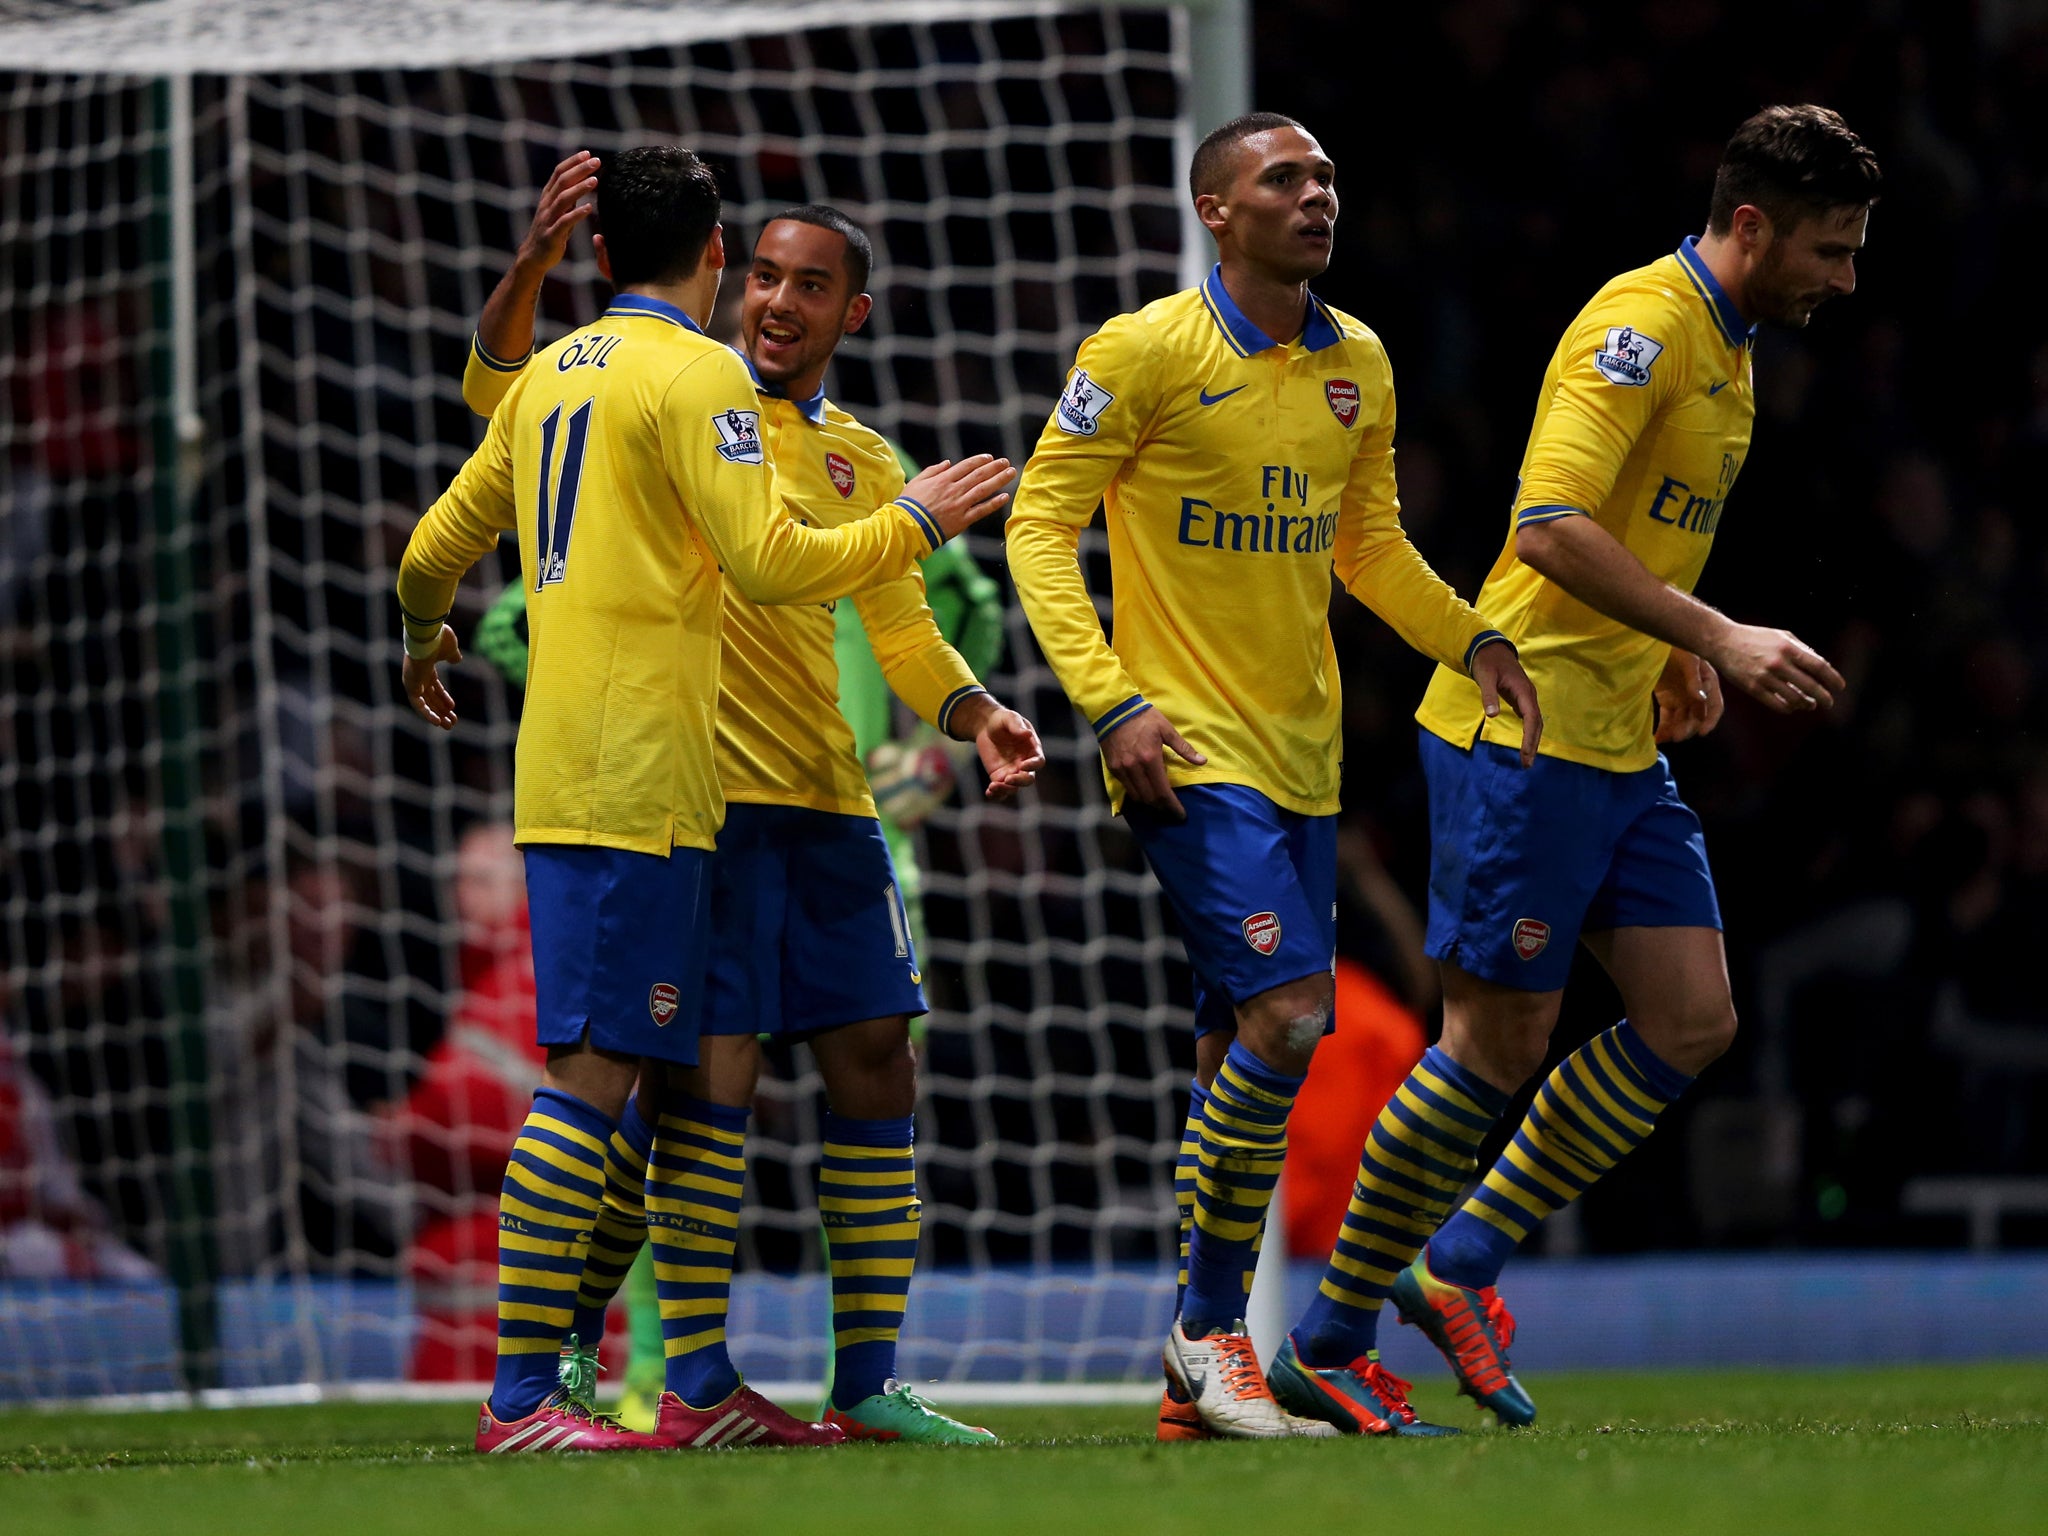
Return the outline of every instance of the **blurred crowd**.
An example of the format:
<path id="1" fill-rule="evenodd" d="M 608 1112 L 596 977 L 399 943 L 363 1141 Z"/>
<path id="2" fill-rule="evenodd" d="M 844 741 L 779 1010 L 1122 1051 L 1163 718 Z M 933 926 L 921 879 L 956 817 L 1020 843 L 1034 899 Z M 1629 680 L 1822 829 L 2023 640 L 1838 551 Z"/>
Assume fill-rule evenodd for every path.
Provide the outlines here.
<path id="1" fill-rule="evenodd" d="M 1852 679 L 1835 711 L 1784 721 L 1736 699 L 1717 735 L 1672 753 L 1721 879 L 1744 1038 L 1644 1150 L 1545 1237 L 1553 1251 L 1751 1243 L 1955 1243 L 1962 1221 L 1905 1208 L 1914 1180 L 2048 1172 L 2048 1011 L 2025 958 L 2048 919 L 2048 751 L 2032 721 L 2048 690 L 2048 539 L 2035 512 L 2048 464 L 2048 322 L 2027 270 L 2048 216 L 2048 4 L 1655 0 L 1639 5 L 1463 0 L 1406 8 L 1295 0 L 1254 6 L 1257 104 L 1300 116 L 1337 159 L 1344 215 L 1323 296 L 1377 329 L 1394 361 L 1405 518 L 1423 552 L 1468 595 L 1497 554 L 1536 387 L 1557 336 L 1599 284 L 1700 230 L 1720 143 L 1758 104 L 1812 99 L 1840 108 L 1888 172 L 1855 295 L 1757 346 L 1758 425 L 1701 593 L 1740 618 L 1793 628 Z M 0 466 L 0 1273 L 134 1274 L 166 1263 L 165 1223 L 204 1199 L 228 1273 L 333 1265 L 413 1273 L 458 1312 L 479 1272 L 504 1145 L 537 1073 L 516 854 L 487 809 L 503 800 L 508 699 L 492 682 L 459 680 L 465 717 L 497 727 L 449 747 L 394 728 L 386 571 L 415 507 L 473 440 L 453 394 L 460 337 L 407 333 L 406 304 L 473 314 L 482 272 L 304 251 L 304 217 L 411 237 L 395 205 L 254 164 L 260 302 L 216 310 L 202 339 L 206 377 L 233 380 L 239 348 L 260 344 L 267 513 L 254 562 L 235 387 L 203 399 L 219 453 L 199 488 L 193 548 L 202 740 L 207 1084 L 185 1081 L 157 806 L 162 558 L 154 516 L 140 156 L 108 152 L 75 174 L 7 189 L 50 242 L 9 249 L 5 450 Z M 1416 922 L 1428 858 L 1411 716 L 1428 668 L 1355 604 L 1333 610 L 1346 687 L 1346 1009 L 1377 1024 L 1345 1081 L 1375 1081 L 1423 1039 L 1435 1001 Z M 933 1029 L 930 1076 L 949 1085 L 1155 1067 L 1140 1023 L 1070 1031 L 957 1026 Z M 986 284 L 886 295 L 906 334 L 1087 303 L 1102 312 L 1157 295 L 1170 226 L 1085 226 L 1082 249 L 1156 274 L 973 306 Z M 1029 852 L 997 821 L 970 843 L 942 825 L 927 840 L 934 869 L 1136 869 L 1119 826 L 1055 833 Z M 1050 1112 L 949 1087 L 930 1102 L 926 1134 L 948 1146 L 1098 1134 L 1102 1107 L 1058 1099 Z M 932 1191 L 941 1205 L 1098 1208 L 1129 1193 L 1027 1156 Z M 1033 913 L 990 897 L 998 931 L 1087 938 L 1139 921 L 1131 904 L 1054 879 Z M 1049 985 L 991 961 L 983 986 L 1070 1010 L 1152 984 L 1114 959 Z M 885 382 L 854 348 L 834 394 L 933 404 L 994 385 L 918 364 Z M 1614 1020 L 1613 993 L 1583 964 L 1556 1044 L 1563 1051 Z M 178 1169 L 178 1104 L 199 1091 L 212 1126 L 202 1192 Z M 802 195 L 807 186 L 771 155 L 742 169 L 751 196 Z M 1109 1106 L 1119 1132 L 1171 1147 L 1158 1104 Z M 208 182 L 196 215 L 220 262 L 227 188 Z M 12 153 L 61 133 L 27 108 L 5 116 Z M 516 186 L 542 168 L 492 161 L 486 135 L 471 174 Z M 929 906 L 935 939 L 965 938 L 967 912 L 941 894 Z M 1009 400 L 987 411 L 992 447 L 1036 422 Z M 1015 376 L 1049 397 L 1065 358 L 1015 360 Z M 457 231 L 432 238 L 509 252 L 513 224 Z M 1042 799 L 1077 805 L 1093 792 L 1054 765 Z M 147 93 L 118 88 L 105 110 L 134 130 Z M 1076 153 L 1064 173 L 1113 179 L 1118 161 Z M 922 458 L 958 446 L 913 423 L 904 440 Z M 937 1258 L 965 1255 L 962 1231 L 931 1224 Z M 2005 1238 L 2043 1241 L 2048 1223 L 2019 1215 Z M 1340 1102 L 1316 1122 L 1356 1149 Z M 1043 693 L 1028 704 L 1057 725 L 1066 705 Z M 551 292 L 558 326 L 585 296 Z M 935 1003 L 966 996 L 940 966 Z"/>

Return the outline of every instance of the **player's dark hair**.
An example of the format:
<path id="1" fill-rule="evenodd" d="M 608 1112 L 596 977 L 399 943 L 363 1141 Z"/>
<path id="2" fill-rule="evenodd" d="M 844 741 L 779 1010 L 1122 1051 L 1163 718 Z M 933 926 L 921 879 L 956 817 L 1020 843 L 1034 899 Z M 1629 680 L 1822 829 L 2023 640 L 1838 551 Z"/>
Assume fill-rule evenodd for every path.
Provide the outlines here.
<path id="1" fill-rule="evenodd" d="M 776 214 L 769 222 L 794 221 L 840 233 L 845 243 L 843 262 L 851 284 L 851 295 L 857 295 L 866 291 L 873 264 L 873 248 L 869 237 L 863 229 L 841 210 L 827 204 L 806 204 L 787 208 Z"/>
<path id="2" fill-rule="evenodd" d="M 1796 227 L 1805 218 L 1827 210 L 1875 204 L 1882 190 L 1882 176 L 1875 155 L 1834 110 L 1809 104 L 1768 106 L 1744 122 L 1727 144 L 1715 180 L 1707 228 L 1716 235 L 1729 232 L 1736 209 L 1748 203 L 1764 212 L 1781 235 Z"/>
<path id="3" fill-rule="evenodd" d="M 641 284 L 680 281 L 694 275 L 720 217 L 721 199 L 716 178 L 710 167 L 688 150 L 671 145 L 637 147 L 604 156 L 599 173 L 593 227 L 604 237 L 615 289 L 621 290 Z"/>
<path id="4" fill-rule="evenodd" d="M 1253 112 L 1228 121 L 1210 132 L 1197 147 L 1190 165 L 1189 182 L 1191 197 L 1198 198 L 1204 194 L 1219 195 L 1225 190 L 1231 173 L 1233 153 L 1238 145 L 1254 134 L 1286 128 L 1307 131 L 1299 121 L 1281 114 L 1268 112 Z"/>

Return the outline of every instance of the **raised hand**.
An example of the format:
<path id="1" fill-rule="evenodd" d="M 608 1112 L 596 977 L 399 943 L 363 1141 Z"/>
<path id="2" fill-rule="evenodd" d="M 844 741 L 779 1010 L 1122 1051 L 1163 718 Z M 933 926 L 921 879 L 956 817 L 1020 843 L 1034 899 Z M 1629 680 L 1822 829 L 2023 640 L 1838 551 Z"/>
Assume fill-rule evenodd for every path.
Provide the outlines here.
<path id="1" fill-rule="evenodd" d="M 1102 756 L 1109 770 L 1140 803 L 1184 821 L 1185 812 L 1168 779 L 1164 752 L 1169 749 L 1191 766 L 1204 766 L 1207 758 L 1188 744 L 1159 710 L 1147 709 L 1114 728 L 1101 742 Z"/>
<path id="2" fill-rule="evenodd" d="M 928 467 L 906 485 L 903 495 L 918 502 L 931 514 L 944 539 L 950 539 L 1003 506 L 1009 499 L 1007 488 L 1014 474 L 1009 460 L 981 453 L 957 463 L 946 459 Z"/>
<path id="3" fill-rule="evenodd" d="M 590 151 L 578 151 L 561 161 L 555 168 L 543 190 L 532 225 L 517 249 L 514 263 L 536 273 L 548 272 L 564 258 L 571 230 L 594 214 L 594 204 L 580 200 L 596 190 L 600 159 Z"/>
<path id="4" fill-rule="evenodd" d="M 451 627 L 443 625 L 435 656 L 427 660 L 416 660 L 408 655 L 403 662 L 402 679 L 405 692 L 414 710 L 430 723 L 444 730 L 451 730 L 457 719 L 454 703 L 438 675 L 438 666 L 444 662 L 452 664 L 461 661 L 462 655 L 455 633 Z"/>
<path id="5" fill-rule="evenodd" d="M 1712 662 L 1728 681 L 1779 713 L 1792 713 L 1833 706 L 1834 695 L 1846 686 L 1845 680 L 1829 662 L 1788 631 L 1745 625 L 1732 625 L 1713 650 Z"/>

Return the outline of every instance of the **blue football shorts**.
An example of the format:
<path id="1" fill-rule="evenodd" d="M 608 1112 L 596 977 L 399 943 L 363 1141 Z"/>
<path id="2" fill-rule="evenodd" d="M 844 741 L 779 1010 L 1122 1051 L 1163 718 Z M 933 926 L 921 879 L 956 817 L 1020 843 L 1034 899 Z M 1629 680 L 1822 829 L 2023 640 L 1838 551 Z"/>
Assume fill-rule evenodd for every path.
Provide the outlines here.
<path id="1" fill-rule="evenodd" d="M 928 1011 L 909 926 L 881 825 L 875 818 L 787 806 L 729 803 L 712 868 L 711 952 L 707 967 L 703 1031 L 713 1035 L 766 1034 L 799 1038 L 873 1018 L 921 1014 Z"/>
<path id="2" fill-rule="evenodd" d="M 675 848 L 667 857 L 594 846 L 531 843 L 524 848 L 537 1000 L 537 1039 L 543 1046 L 588 1042 L 605 1050 L 695 1066 L 708 935 L 711 854 L 703 849 Z"/>
<path id="3" fill-rule="evenodd" d="M 1419 751 L 1427 782 L 1432 849 L 1426 952 L 1490 982 L 1532 992 L 1563 988 L 1580 934 L 1628 927 L 1720 927 L 1722 922 L 1699 819 L 1679 796 L 1665 757 L 1639 772 L 1614 772 L 1543 755 L 1525 771 L 1514 749 L 1483 741 L 1462 749 L 1423 729 Z"/>
<path id="4" fill-rule="evenodd" d="M 1197 1036 L 1235 1025 L 1235 1006 L 1284 983 L 1333 971 L 1335 958 L 1336 816 L 1312 816 L 1285 810 L 1254 789 L 1231 783 L 1175 787 L 1188 819 L 1179 824 L 1127 797 L 1123 811 L 1176 916 L 1195 978 Z"/>

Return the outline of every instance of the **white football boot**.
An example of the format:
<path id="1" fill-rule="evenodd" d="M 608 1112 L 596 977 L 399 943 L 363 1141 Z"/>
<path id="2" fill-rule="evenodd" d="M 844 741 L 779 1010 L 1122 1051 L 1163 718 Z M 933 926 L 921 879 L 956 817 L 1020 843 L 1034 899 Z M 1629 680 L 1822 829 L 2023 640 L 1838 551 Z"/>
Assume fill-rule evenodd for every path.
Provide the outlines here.
<path id="1" fill-rule="evenodd" d="M 1268 1387 L 1243 1321 L 1234 1322 L 1229 1329 L 1190 1340 L 1177 1317 L 1161 1355 L 1164 1368 L 1193 1404 L 1204 1426 L 1216 1437 L 1276 1440 L 1314 1432 L 1306 1429 L 1297 1430 L 1292 1417 L 1280 1407 Z"/>

